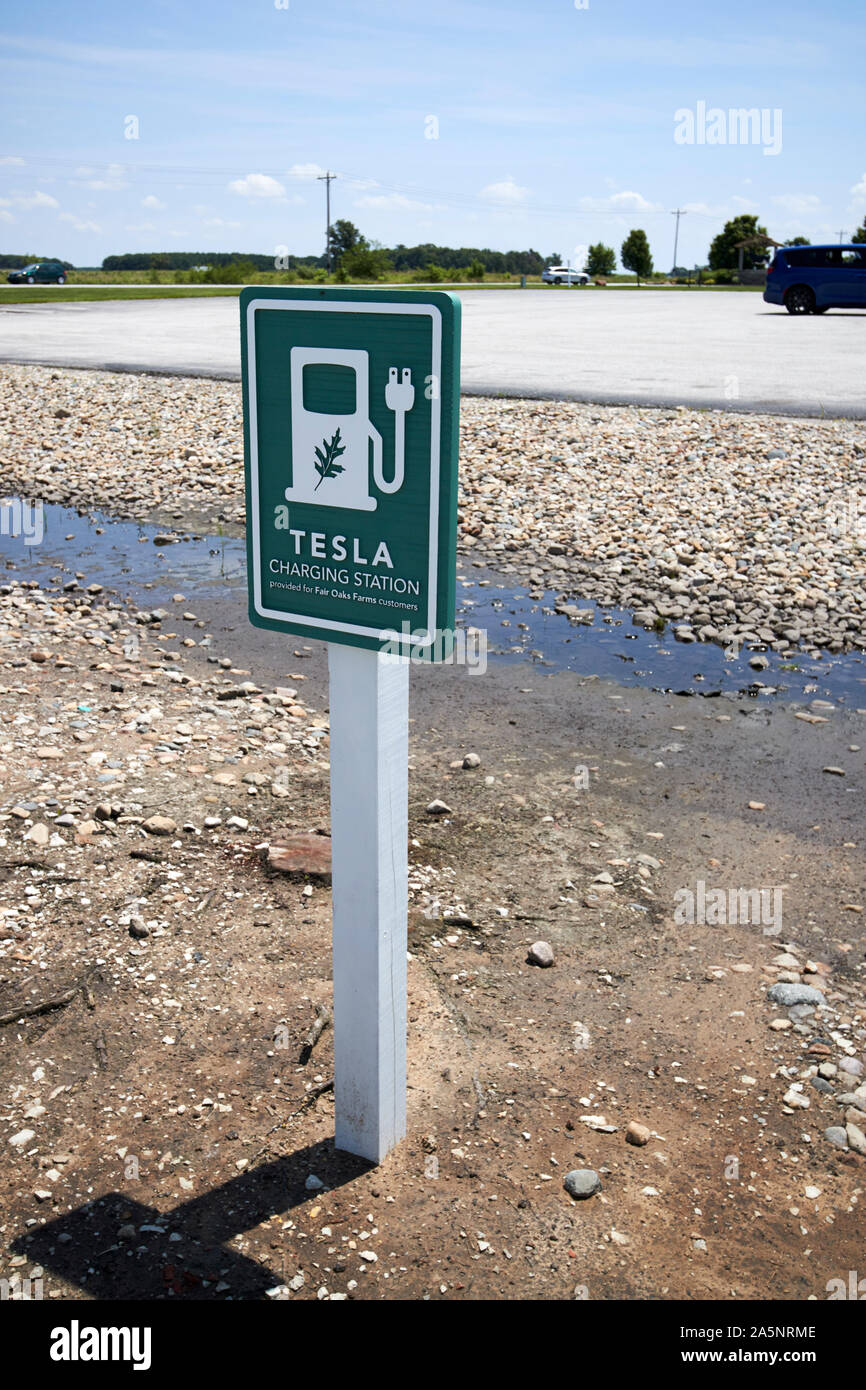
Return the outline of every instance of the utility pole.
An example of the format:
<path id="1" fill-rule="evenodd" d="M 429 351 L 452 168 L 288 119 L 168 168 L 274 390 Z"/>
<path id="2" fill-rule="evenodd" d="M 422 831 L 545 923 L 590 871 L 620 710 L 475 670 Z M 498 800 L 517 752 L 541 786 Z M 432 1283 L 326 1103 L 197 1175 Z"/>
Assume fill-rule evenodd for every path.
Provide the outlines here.
<path id="1" fill-rule="evenodd" d="M 838 234 L 839 236 L 839 244 L 841 245 L 843 241 L 844 237 L 844 229 L 840 229 Z"/>
<path id="2" fill-rule="evenodd" d="M 673 265 L 673 269 L 676 269 L 677 263 L 678 235 L 679 227 L 679 220 L 682 215 L 687 215 L 687 210 L 682 210 L 678 208 L 670 213 L 676 217 L 676 224 L 674 250 Z"/>
<path id="3" fill-rule="evenodd" d="M 326 181 L 326 250 L 328 274 L 331 274 L 330 217 L 330 182 L 339 177 L 327 170 L 324 176 L 317 176 L 318 181 Z"/>

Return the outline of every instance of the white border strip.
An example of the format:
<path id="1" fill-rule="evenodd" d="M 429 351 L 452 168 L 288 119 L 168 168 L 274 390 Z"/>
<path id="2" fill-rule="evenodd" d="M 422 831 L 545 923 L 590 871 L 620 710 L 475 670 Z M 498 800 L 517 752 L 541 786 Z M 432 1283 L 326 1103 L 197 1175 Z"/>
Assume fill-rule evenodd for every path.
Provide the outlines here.
<path id="1" fill-rule="evenodd" d="M 268 619 L 384 640 L 402 642 L 412 646 L 431 646 L 435 640 L 437 583 L 441 426 L 441 382 L 442 316 L 438 306 L 428 304 L 355 302 L 338 300 L 320 301 L 263 298 L 251 300 L 247 306 L 246 321 L 252 507 L 253 596 L 256 613 Z M 431 445 L 427 632 L 408 635 L 389 628 L 379 628 L 298 614 L 292 614 L 264 607 L 261 590 L 258 430 L 256 385 L 255 312 L 260 309 L 322 312 L 422 314 L 430 317 L 432 332 L 432 363 L 435 393 L 431 398 Z"/>

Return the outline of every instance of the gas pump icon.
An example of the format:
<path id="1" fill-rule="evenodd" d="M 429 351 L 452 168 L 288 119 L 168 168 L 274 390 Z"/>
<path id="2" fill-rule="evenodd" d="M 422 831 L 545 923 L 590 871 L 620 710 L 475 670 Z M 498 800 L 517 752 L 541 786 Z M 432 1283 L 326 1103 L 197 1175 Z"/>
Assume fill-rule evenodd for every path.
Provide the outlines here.
<path id="1" fill-rule="evenodd" d="M 413 408 L 415 391 L 409 368 L 390 367 L 384 391 L 385 405 L 395 414 L 395 446 L 391 479 L 384 476 L 382 436 L 370 419 L 370 358 L 366 350 L 292 347 L 290 355 L 291 402 L 292 484 L 285 491 L 286 501 L 370 511 L 377 510 L 378 499 L 371 495 L 370 454 L 372 445 L 372 480 L 379 493 L 396 494 L 403 485 L 405 470 L 405 414 Z M 311 388 L 305 369 L 340 368 L 341 388 L 330 395 L 317 395 Z"/>

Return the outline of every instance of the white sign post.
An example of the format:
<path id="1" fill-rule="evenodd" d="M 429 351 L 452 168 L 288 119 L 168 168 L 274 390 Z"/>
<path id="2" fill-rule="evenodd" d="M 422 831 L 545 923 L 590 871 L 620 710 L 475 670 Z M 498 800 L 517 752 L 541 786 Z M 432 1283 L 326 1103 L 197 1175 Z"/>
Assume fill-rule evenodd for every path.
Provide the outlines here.
<path id="1" fill-rule="evenodd" d="M 336 1146 L 378 1164 L 406 1133 L 406 1044 L 408 825 L 408 660 L 333 643 L 329 645 L 334 1025 Z"/>
<path id="2" fill-rule="evenodd" d="M 242 291 L 241 308 L 246 477 L 249 616 L 253 625 L 327 641 L 329 658 L 336 1146 L 378 1164 L 406 1133 L 408 826 L 408 691 L 410 659 L 444 660 L 450 658 L 455 604 L 460 303 L 450 294 L 437 292 L 267 287 Z"/>

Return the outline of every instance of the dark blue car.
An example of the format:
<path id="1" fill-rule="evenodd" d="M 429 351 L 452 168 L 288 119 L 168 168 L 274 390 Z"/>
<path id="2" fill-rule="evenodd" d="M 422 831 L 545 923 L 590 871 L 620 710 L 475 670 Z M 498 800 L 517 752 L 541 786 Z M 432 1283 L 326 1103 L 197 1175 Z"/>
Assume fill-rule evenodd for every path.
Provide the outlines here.
<path id="1" fill-rule="evenodd" d="M 795 246 L 780 248 L 768 268 L 766 286 L 763 297 L 766 302 L 784 306 L 792 314 L 821 314 L 832 308 L 866 308 L 866 244 Z"/>

